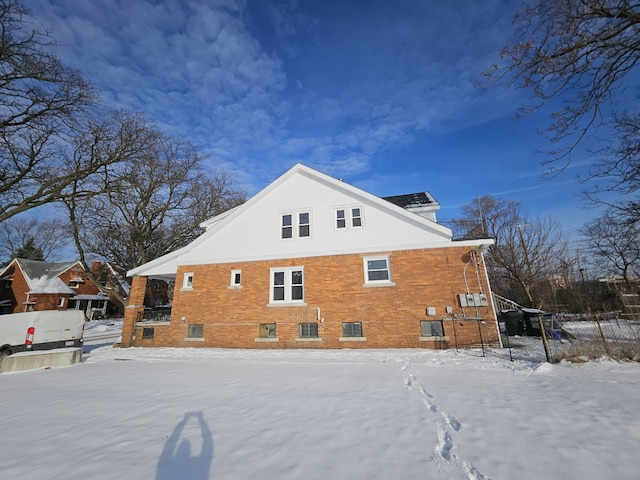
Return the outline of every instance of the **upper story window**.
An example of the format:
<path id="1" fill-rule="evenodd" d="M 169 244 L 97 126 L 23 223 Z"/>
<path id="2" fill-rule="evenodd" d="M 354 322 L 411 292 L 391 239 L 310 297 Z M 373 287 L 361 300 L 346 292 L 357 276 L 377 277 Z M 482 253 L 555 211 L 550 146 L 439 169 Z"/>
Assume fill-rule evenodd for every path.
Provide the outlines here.
<path id="1" fill-rule="evenodd" d="M 286 214 L 281 216 L 281 238 L 285 239 L 292 238 L 293 234 L 293 229 L 292 220 L 293 216 L 290 214 Z"/>
<path id="2" fill-rule="evenodd" d="M 310 216 L 309 212 L 303 212 L 299 213 L 298 220 L 298 225 L 299 237 L 310 237 Z"/>
<path id="3" fill-rule="evenodd" d="M 340 229 L 345 228 L 346 228 L 346 210 L 342 209 L 338 209 L 337 211 L 336 209 L 336 228 Z"/>
<path id="4" fill-rule="evenodd" d="M 390 262 L 388 256 L 382 256 L 378 257 L 366 257 L 363 259 L 364 263 L 365 277 L 365 285 L 371 286 L 374 285 L 393 285 L 391 277 Z"/>
<path id="5" fill-rule="evenodd" d="M 311 231 L 311 217 L 309 211 L 299 211 L 294 214 L 290 213 L 280 214 L 280 239 L 289 239 L 294 238 L 294 231 L 297 236 L 296 238 L 301 238 L 310 237 Z"/>
<path id="6" fill-rule="evenodd" d="M 351 208 L 352 227 L 356 228 L 362 226 L 362 220 L 361 209 L 359 208 Z"/>
<path id="7" fill-rule="evenodd" d="M 302 267 L 291 267 L 287 268 L 271 268 L 270 303 L 304 303 L 304 271 Z"/>
<path id="8" fill-rule="evenodd" d="M 359 206 L 351 206 L 353 207 L 335 208 L 335 229 L 359 228 L 363 226 L 363 221 L 362 208 Z"/>

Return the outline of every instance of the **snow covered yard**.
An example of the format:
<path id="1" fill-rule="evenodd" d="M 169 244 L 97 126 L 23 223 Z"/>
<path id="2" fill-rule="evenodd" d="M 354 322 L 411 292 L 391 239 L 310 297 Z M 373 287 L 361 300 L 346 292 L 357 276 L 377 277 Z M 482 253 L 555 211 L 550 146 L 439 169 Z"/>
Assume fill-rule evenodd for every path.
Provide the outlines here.
<path id="1" fill-rule="evenodd" d="M 107 343 L 108 328 L 89 329 L 83 362 L 70 367 L 0 375 L 3 406 L 0 416 L 4 441 L 0 454 L 2 478 L 23 479 L 354 479 L 638 479 L 637 454 L 640 449 L 640 377 L 638 364 L 619 364 L 605 361 L 578 365 L 513 362 L 490 355 L 481 358 L 477 352 L 406 350 L 294 350 L 262 351 L 205 349 L 112 349 Z"/>

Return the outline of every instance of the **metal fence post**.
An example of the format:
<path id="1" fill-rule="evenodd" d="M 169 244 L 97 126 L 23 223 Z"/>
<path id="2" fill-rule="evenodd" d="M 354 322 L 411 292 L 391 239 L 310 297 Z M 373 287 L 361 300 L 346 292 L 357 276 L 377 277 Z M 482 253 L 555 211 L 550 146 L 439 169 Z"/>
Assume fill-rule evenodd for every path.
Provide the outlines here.
<path id="1" fill-rule="evenodd" d="M 544 322 L 543 317 L 544 316 L 540 315 L 538 317 L 540 330 L 544 347 L 547 362 L 551 363 L 551 356 L 549 348 L 549 346 L 544 327 Z"/>

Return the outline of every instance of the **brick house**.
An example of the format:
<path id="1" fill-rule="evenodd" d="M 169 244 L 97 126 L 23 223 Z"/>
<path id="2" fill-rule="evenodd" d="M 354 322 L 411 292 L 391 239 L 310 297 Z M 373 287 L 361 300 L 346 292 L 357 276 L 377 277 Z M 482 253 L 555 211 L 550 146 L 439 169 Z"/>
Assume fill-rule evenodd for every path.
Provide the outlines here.
<path id="1" fill-rule="evenodd" d="M 493 239 L 453 241 L 450 230 L 436 222 L 435 212 L 440 206 L 428 193 L 405 195 L 383 199 L 300 164 L 298 164 L 242 205 L 202 223 L 205 232 L 189 245 L 129 271 L 132 283 L 122 336 L 122 346 L 191 346 L 247 348 L 442 348 L 478 346 L 481 342 L 497 345 L 501 344 L 483 255 Z M 143 300 L 148 280 L 154 278 L 175 282 L 170 321 L 145 321 Z"/>
<path id="2" fill-rule="evenodd" d="M 84 311 L 87 318 L 91 319 L 98 315 L 104 315 L 107 307 L 107 297 L 101 293 L 97 286 L 88 280 L 84 267 L 80 261 L 57 263 L 52 263 L 43 261 L 15 258 L 0 273 L 0 314 L 17 313 L 30 311 L 75 309 Z"/>

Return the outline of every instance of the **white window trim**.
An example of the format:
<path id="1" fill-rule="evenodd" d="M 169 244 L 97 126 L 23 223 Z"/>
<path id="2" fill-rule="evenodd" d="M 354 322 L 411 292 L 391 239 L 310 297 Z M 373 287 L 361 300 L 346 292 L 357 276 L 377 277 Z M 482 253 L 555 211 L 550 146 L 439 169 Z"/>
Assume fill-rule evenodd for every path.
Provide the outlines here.
<path id="1" fill-rule="evenodd" d="M 192 272 L 185 272 L 183 276 L 183 286 L 180 291 L 192 291 L 193 289 L 193 285 L 194 273 Z"/>
<path id="2" fill-rule="evenodd" d="M 304 288 L 305 290 L 305 282 L 304 267 L 300 266 L 295 266 L 293 267 L 274 267 L 270 269 L 269 294 L 269 306 L 306 306 Z M 291 280 L 291 273 L 295 271 L 302 271 L 302 280 L 303 298 L 299 300 L 291 300 L 291 294 L 292 285 Z M 274 300 L 274 272 L 285 272 L 284 294 L 284 300 Z"/>
<path id="3" fill-rule="evenodd" d="M 393 281 L 390 260 L 390 255 L 380 255 L 378 256 L 371 256 L 363 257 L 364 282 L 363 287 L 393 286 L 397 285 Z M 367 261 L 375 261 L 377 260 L 386 260 L 387 270 L 389 279 L 383 280 L 369 280 L 368 275 L 368 268 Z"/>
<path id="4" fill-rule="evenodd" d="M 278 220 L 279 220 L 278 235 L 279 240 L 284 241 L 290 241 L 298 238 L 298 240 L 311 238 L 313 235 L 313 213 L 311 208 L 304 208 L 293 211 L 284 211 L 279 213 Z M 283 217 L 291 214 L 292 220 L 291 226 L 292 230 L 292 236 L 289 238 L 284 238 L 282 234 L 283 226 Z M 305 213 L 308 214 L 309 218 L 308 229 L 309 227 L 309 236 L 300 236 L 300 215 Z"/>
<path id="5" fill-rule="evenodd" d="M 364 207 L 360 204 L 352 204 L 350 205 L 342 205 L 334 207 L 333 212 L 333 229 L 336 231 L 341 231 L 356 230 L 363 229 L 365 225 L 364 214 Z M 353 209 L 356 208 L 360 210 L 360 216 L 359 216 L 361 224 L 360 226 L 353 226 Z M 345 223 L 345 227 L 338 227 L 337 223 L 338 221 L 338 214 L 337 212 L 342 210 L 346 213 L 344 219 Z"/>
<path id="6" fill-rule="evenodd" d="M 238 269 L 233 269 L 232 271 L 231 269 L 230 283 L 229 288 L 232 289 L 238 289 L 242 288 L 242 270 Z M 235 279 L 236 275 L 240 275 L 240 283 L 235 283 Z"/>

